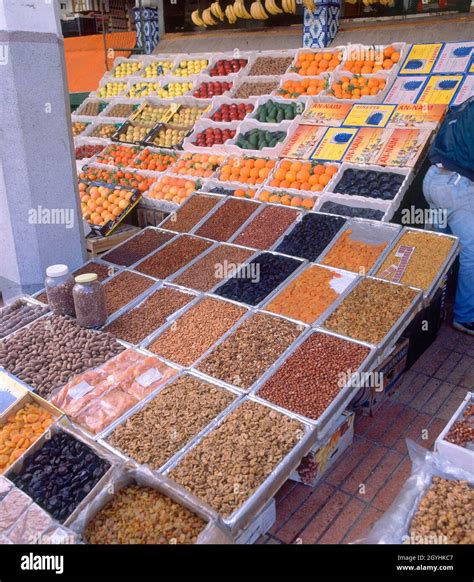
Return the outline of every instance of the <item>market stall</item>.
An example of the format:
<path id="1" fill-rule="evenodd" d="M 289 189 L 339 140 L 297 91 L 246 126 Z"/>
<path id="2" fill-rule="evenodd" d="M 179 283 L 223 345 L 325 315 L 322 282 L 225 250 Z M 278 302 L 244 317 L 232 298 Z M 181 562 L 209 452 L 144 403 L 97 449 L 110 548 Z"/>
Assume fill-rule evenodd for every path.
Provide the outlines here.
<path id="1" fill-rule="evenodd" d="M 391 223 L 449 104 L 459 99 L 464 87 L 471 87 L 472 64 L 464 46 L 409 46 L 398 43 L 376 49 L 381 60 L 352 57 L 371 54 L 368 47 L 239 54 L 158 56 L 119 60 L 73 117 L 82 216 L 101 240 L 109 240 L 131 214 L 147 208 L 161 217 L 160 225 L 143 229 L 73 273 L 77 281 L 71 303 L 71 273 L 48 272 L 47 289 L 0 309 L 0 505 L 11 518 L 0 523 L 0 535 L 6 543 L 21 541 L 13 517 L 34 509 L 39 518 L 29 522 L 28 536 L 46 536 L 52 527 L 85 543 L 251 543 L 270 527 L 274 513 L 273 496 L 288 478 L 314 485 L 333 460 L 351 443 L 354 417 L 350 404 L 373 409 L 375 371 L 387 370 L 387 360 L 400 353 L 408 327 L 433 303 L 460 251 L 457 237 Z M 156 532 L 151 520 L 137 521 L 137 507 L 141 516 L 165 509 L 169 520 Z M 440 441 L 438 451 L 465 466 L 467 457 Z M 449 428 L 457 447 L 467 439 L 465 425 Z M 62 467 L 76 457 L 85 462 L 66 475 Z"/>

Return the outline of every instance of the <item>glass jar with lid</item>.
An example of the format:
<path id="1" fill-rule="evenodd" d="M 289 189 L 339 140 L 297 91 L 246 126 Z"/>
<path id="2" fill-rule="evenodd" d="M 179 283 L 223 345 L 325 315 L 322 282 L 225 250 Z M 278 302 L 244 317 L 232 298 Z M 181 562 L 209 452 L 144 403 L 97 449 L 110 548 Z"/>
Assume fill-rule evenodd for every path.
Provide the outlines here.
<path id="1" fill-rule="evenodd" d="M 96 273 L 85 273 L 76 277 L 73 292 L 74 302 L 77 320 L 79 325 L 86 328 L 98 328 L 104 325 L 107 319 L 107 311 L 104 291 Z"/>
<path id="2" fill-rule="evenodd" d="M 45 288 L 50 308 L 53 313 L 60 315 L 75 316 L 75 312 L 73 296 L 74 278 L 70 272 L 68 266 L 63 264 L 50 265 L 46 270 Z"/>

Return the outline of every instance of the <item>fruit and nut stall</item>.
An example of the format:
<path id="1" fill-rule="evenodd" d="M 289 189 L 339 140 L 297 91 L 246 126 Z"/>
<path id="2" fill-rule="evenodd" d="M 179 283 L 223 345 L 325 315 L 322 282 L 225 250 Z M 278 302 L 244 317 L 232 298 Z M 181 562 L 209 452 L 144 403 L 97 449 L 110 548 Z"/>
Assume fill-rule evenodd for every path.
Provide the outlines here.
<path id="1" fill-rule="evenodd" d="M 97 238 L 110 241 L 137 209 L 149 209 L 161 217 L 161 223 L 143 229 L 71 273 L 61 264 L 49 268 L 45 289 L 33 296 L 23 296 L 0 311 L 0 543 L 32 543 L 47 535 L 71 543 L 253 543 L 275 520 L 273 496 L 288 478 L 313 486 L 329 466 L 336 444 L 341 452 L 352 443 L 354 404 L 373 405 L 374 390 L 367 379 L 400 349 L 404 332 L 442 289 L 460 249 L 457 238 L 392 222 L 406 194 L 449 105 L 461 102 L 473 93 L 473 66 L 464 44 L 411 45 L 396 43 L 382 47 L 352 46 L 229 54 L 159 55 L 120 58 L 72 116 L 82 214 Z M 467 470 L 473 461 L 473 402 L 470 394 L 437 442 L 437 454 Z M 436 479 L 413 506 L 410 531 L 424 531 L 426 505 L 438 504 L 449 489 L 472 502 L 472 483 Z M 463 542 L 470 533 L 459 523 L 452 541 Z M 447 534 L 444 520 L 428 526 L 440 534 Z"/>

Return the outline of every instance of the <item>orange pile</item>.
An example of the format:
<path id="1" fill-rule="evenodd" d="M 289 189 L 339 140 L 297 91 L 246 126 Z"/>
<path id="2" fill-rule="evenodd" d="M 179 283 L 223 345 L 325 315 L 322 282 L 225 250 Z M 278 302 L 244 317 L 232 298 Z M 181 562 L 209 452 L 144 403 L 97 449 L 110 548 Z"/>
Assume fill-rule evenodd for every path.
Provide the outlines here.
<path id="1" fill-rule="evenodd" d="M 148 194 L 151 198 L 169 201 L 179 204 L 183 203 L 193 192 L 197 190 L 196 183 L 191 180 L 170 176 L 164 176 L 161 180 L 152 187 Z"/>
<path id="2" fill-rule="evenodd" d="M 341 278 L 340 274 L 332 272 L 317 265 L 313 265 L 307 269 L 285 287 L 270 303 L 265 309 L 289 317 L 311 324 L 339 297 L 329 284 L 335 278 Z"/>
<path id="3" fill-rule="evenodd" d="M 272 192 L 265 190 L 260 193 L 259 198 L 260 202 L 264 202 L 277 203 L 289 206 L 297 207 L 309 210 L 313 208 L 315 201 L 313 198 L 289 194 L 288 192 L 282 191 L 276 192 Z"/>
<path id="4" fill-rule="evenodd" d="M 348 228 L 340 237 L 321 262 L 323 264 L 350 271 L 356 272 L 362 275 L 366 275 L 387 245 L 387 243 L 374 244 L 370 244 L 360 241 L 352 240 L 350 237 L 353 231 Z"/>
<path id="5" fill-rule="evenodd" d="M 359 99 L 364 96 L 375 95 L 384 89 L 386 82 L 384 79 L 378 78 L 371 78 L 355 75 L 352 77 L 343 77 L 338 81 L 334 82 L 331 86 L 331 92 L 337 99 Z"/>
<path id="6" fill-rule="evenodd" d="M 175 157 L 168 154 L 161 153 L 157 152 L 153 152 L 148 149 L 142 150 L 142 152 L 134 167 L 145 170 L 161 172 L 165 170 L 176 161 Z"/>
<path id="7" fill-rule="evenodd" d="M 54 419 L 48 411 L 36 404 L 32 403 L 28 403 L 12 416 L 8 418 L 6 424 L 0 428 L 0 473 L 2 473 L 22 455 L 43 433 L 52 424 Z"/>
<path id="8" fill-rule="evenodd" d="M 322 77 L 320 78 L 305 78 L 300 81 L 296 80 L 285 80 L 282 85 L 278 90 L 276 94 L 284 98 L 292 99 L 302 95 L 317 95 L 329 86 L 327 77 Z"/>
<path id="9" fill-rule="evenodd" d="M 300 75 L 315 76 L 321 75 L 322 73 L 334 71 L 334 70 L 342 61 L 342 51 L 334 51 L 332 52 L 316 52 L 302 53 L 299 55 L 294 67 L 295 71 Z"/>
<path id="10" fill-rule="evenodd" d="M 78 176 L 79 180 L 83 180 L 89 182 L 100 181 L 109 184 L 124 186 L 137 189 L 142 192 L 145 192 L 156 179 L 144 176 L 138 173 L 121 170 L 108 170 L 101 168 L 88 167 L 80 172 Z"/>
<path id="11" fill-rule="evenodd" d="M 112 221 L 122 214 L 129 205 L 130 198 L 133 196 L 133 192 L 129 190 L 111 188 L 103 186 L 91 186 L 87 187 L 85 183 L 80 183 L 79 186 L 82 215 L 85 220 L 94 225 L 99 226 L 105 225 L 108 221 Z"/>
<path id="12" fill-rule="evenodd" d="M 400 54 L 394 47 L 388 46 L 383 51 L 383 57 L 374 54 L 368 56 L 375 57 L 361 60 L 357 59 L 358 54 L 350 55 L 343 67 L 344 70 L 350 71 L 356 74 L 371 74 L 376 73 L 381 70 L 390 70 L 400 59 Z"/>
<path id="13" fill-rule="evenodd" d="M 139 152 L 139 148 L 123 145 L 111 144 L 97 156 L 97 162 L 104 164 L 116 166 L 131 167 L 134 159 L 136 158 Z"/>
<path id="14" fill-rule="evenodd" d="M 252 157 L 253 158 L 230 158 L 221 168 L 219 176 L 219 181 L 234 181 L 253 185 L 263 183 L 268 177 L 271 171 L 276 164 L 276 160 Z"/>
<path id="15" fill-rule="evenodd" d="M 272 187 L 290 188 L 300 190 L 316 192 L 321 192 L 327 185 L 334 174 L 338 171 L 338 167 L 334 165 L 326 165 L 308 162 L 283 160 L 275 171 L 269 184 L 268 185 Z"/>
<path id="16" fill-rule="evenodd" d="M 189 153 L 182 156 L 175 165 L 172 170 L 173 173 L 198 177 L 210 177 L 221 163 L 224 161 L 225 157 L 209 154 Z"/>

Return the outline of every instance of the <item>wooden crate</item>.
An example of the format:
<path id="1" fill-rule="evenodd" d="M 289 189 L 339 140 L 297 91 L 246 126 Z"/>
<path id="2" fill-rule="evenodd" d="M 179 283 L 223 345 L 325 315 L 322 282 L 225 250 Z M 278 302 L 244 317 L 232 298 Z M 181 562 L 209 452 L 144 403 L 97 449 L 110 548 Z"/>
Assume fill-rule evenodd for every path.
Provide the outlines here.
<path id="1" fill-rule="evenodd" d="M 169 213 L 156 209 L 156 208 L 139 205 L 136 209 L 136 217 L 138 224 L 142 228 L 149 226 L 158 226 L 169 214 Z"/>
<path id="2" fill-rule="evenodd" d="M 108 251 L 117 245 L 123 242 L 138 232 L 141 228 L 128 224 L 120 225 L 115 232 L 107 237 L 93 235 L 86 238 L 86 247 L 89 258 L 94 258 Z"/>

